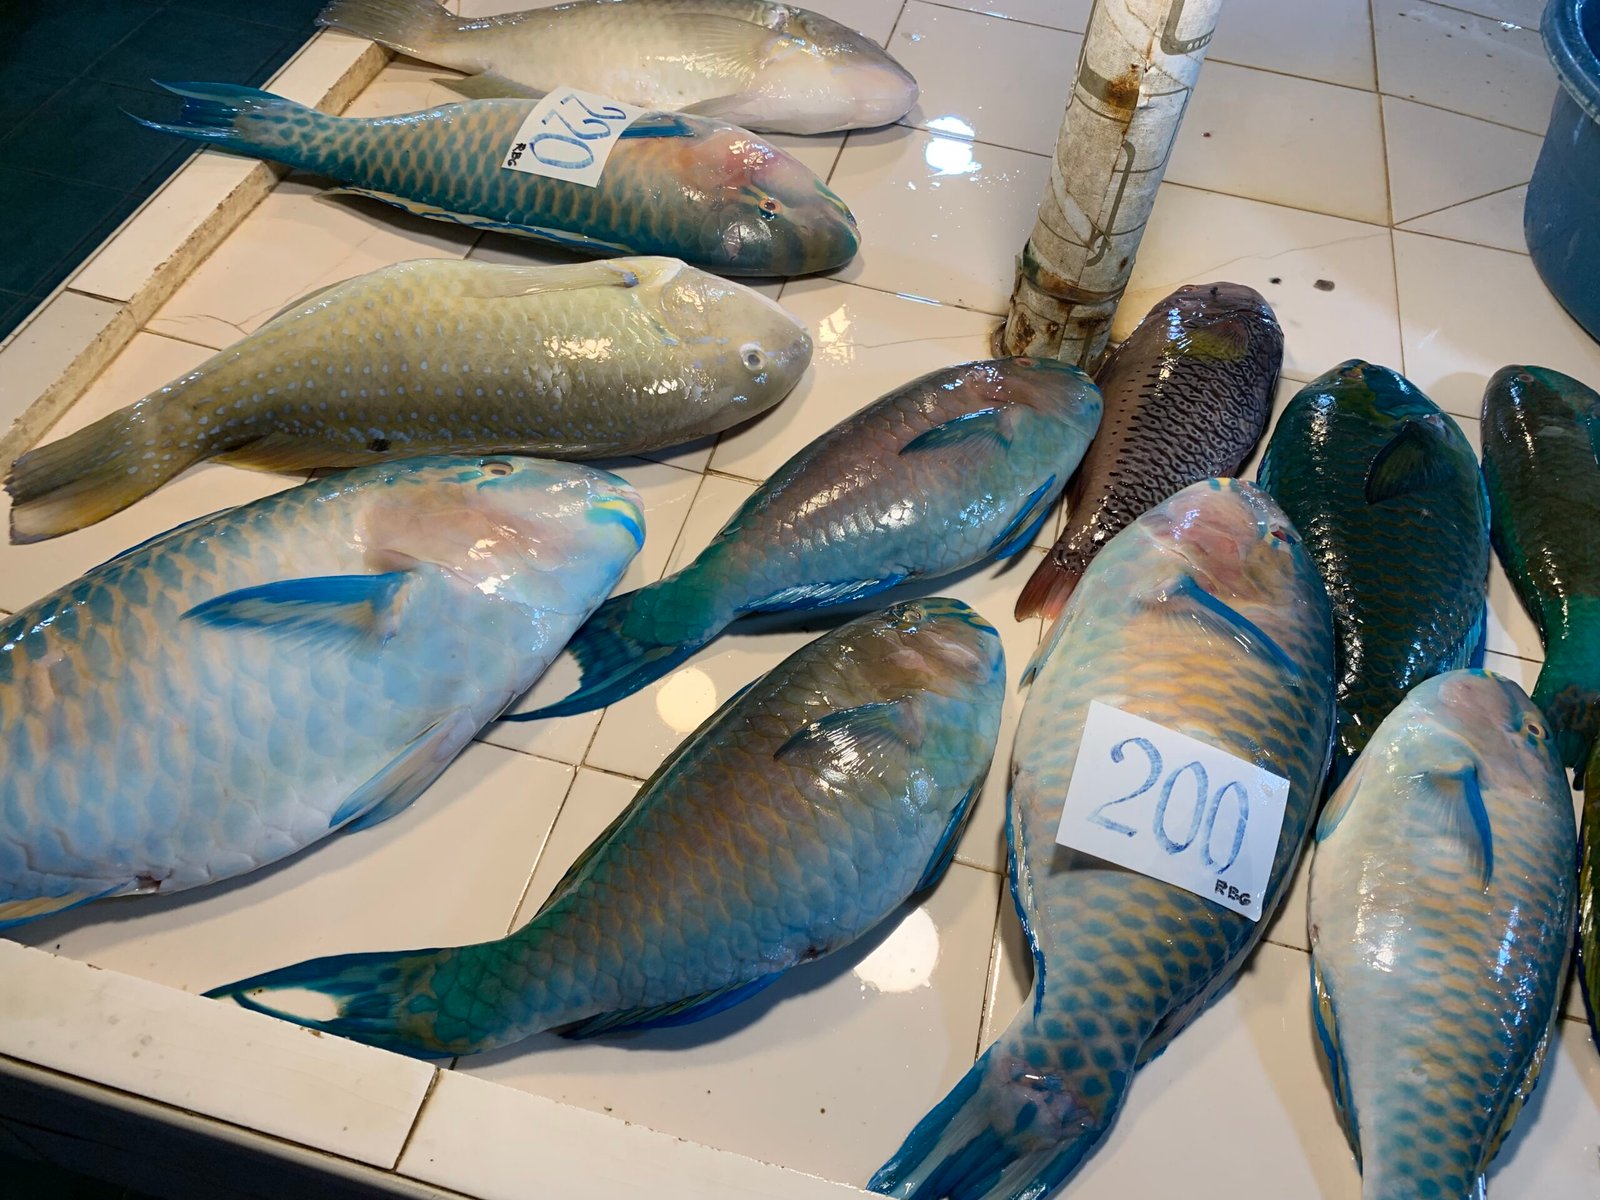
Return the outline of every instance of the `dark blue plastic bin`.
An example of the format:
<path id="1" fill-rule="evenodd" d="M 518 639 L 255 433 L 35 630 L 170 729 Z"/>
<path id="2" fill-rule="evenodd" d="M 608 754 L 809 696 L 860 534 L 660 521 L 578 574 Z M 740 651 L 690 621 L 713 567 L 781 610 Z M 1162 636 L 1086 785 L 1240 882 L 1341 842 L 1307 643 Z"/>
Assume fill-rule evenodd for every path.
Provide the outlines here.
<path id="1" fill-rule="evenodd" d="M 1533 260 L 1548 289 L 1591 336 L 1600 339 L 1600 54 L 1600 0 L 1550 0 L 1542 20 L 1543 41 L 1561 83 L 1543 147 L 1529 187 L 1524 214 L 1524 234 Z"/>

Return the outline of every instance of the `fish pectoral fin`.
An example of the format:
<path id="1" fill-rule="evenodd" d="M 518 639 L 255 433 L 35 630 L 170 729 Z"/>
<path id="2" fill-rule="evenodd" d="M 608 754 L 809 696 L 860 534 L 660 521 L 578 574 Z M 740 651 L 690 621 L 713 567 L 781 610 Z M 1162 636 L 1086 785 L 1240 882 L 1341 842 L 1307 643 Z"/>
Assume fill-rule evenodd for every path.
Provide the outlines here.
<path id="1" fill-rule="evenodd" d="M 442 78 L 434 81 L 469 99 L 525 98 L 538 100 L 547 95 L 548 91 L 523 84 L 497 72 L 487 70 L 462 78 Z"/>
<path id="2" fill-rule="evenodd" d="M 1053 474 L 1026 498 L 1017 513 L 991 544 L 989 553 L 1003 559 L 1018 553 L 1032 542 L 1049 513 L 1055 498 L 1056 478 Z"/>
<path id="3" fill-rule="evenodd" d="M 1146 599 L 1148 604 L 1164 607 L 1175 614 L 1180 614 L 1212 632 L 1242 644 L 1248 649 L 1263 653 L 1296 678 L 1301 674 L 1299 667 L 1267 633 L 1224 601 L 1207 590 L 1191 575 L 1184 571 L 1162 593 Z"/>
<path id="4" fill-rule="evenodd" d="M 1010 423 L 998 408 L 991 407 L 963 414 L 926 430 L 909 441 L 898 452 L 900 456 L 949 448 L 957 448 L 969 453 L 990 450 L 1002 451 L 1010 446 Z"/>
<path id="5" fill-rule="evenodd" d="M 1329 1066 L 1337 1116 L 1358 1162 L 1361 1158 L 1357 1114 L 1354 1106 L 1347 1064 L 1339 1039 L 1336 1010 L 1334 998 L 1316 958 L 1314 948 L 1311 966 L 1314 1021 L 1318 1037 Z"/>
<path id="6" fill-rule="evenodd" d="M 426 790 L 473 737 L 478 727 L 467 709 L 453 709 L 418 735 L 391 761 L 347 797 L 329 820 L 329 828 L 352 831 L 370 828 L 398 814 Z"/>
<path id="7" fill-rule="evenodd" d="M 664 45 L 691 45 L 696 48 L 687 56 L 674 51 L 667 56 L 672 64 L 681 68 L 686 57 L 700 76 L 726 79 L 741 90 L 754 82 L 771 54 L 783 44 L 796 41 L 791 36 L 738 17 L 692 13 L 679 15 L 665 15 L 657 18 Z"/>
<path id="8" fill-rule="evenodd" d="M 1324 807 L 1315 827 L 1315 842 L 1320 843 L 1334 832 L 1348 811 L 1366 770 L 1367 758 L 1360 756 L 1326 801 Z"/>
<path id="9" fill-rule="evenodd" d="M 0 931 L 61 912 L 92 901 L 136 890 L 136 880 L 130 879 L 97 892 L 79 891 L 51 897 L 30 897 L 0 902 Z"/>
<path id="10" fill-rule="evenodd" d="M 774 612 L 809 609 L 827 605 L 848 603 L 867 598 L 896 586 L 908 577 L 903 574 L 893 574 L 882 578 L 863 580 L 826 581 L 793 585 L 773 593 L 749 611 Z"/>
<path id="11" fill-rule="evenodd" d="M 859 768 L 854 764 L 874 764 L 896 748 L 918 749 L 922 746 L 923 732 L 919 715 L 906 697 L 893 700 L 877 701 L 830 713 L 796 731 L 774 753 L 774 759 L 786 762 L 815 752 L 828 759 L 846 759 L 853 771 Z"/>
<path id="12" fill-rule="evenodd" d="M 779 969 L 752 981 L 745 981 L 659 1006 L 617 1010 L 583 1020 L 556 1030 L 560 1036 L 576 1039 L 684 1025 L 710 1017 L 742 1002 L 774 983 L 785 972 Z"/>
<path id="13" fill-rule="evenodd" d="M 631 253 L 631 248 L 577 233 L 506 221 L 495 218 L 456 212 L 428 202 L 416 200 L 385 192 L 352 186 L 342 186 L 329 189 L 320 194 L 325 197 L 345 195 L 376 200 L 420 217 L 448 222 L 475 229 L 523 236 L 590 253 L 616 255 Z"/>
<path id="14" fill-rule="evenodd" d="M 1468 750 L 1462 747 L 1459 762 L 1446 762 L 1413 776 L 1412 781 L 1419 791 L 1436 805 L 1439 827 L 1458 842 L 1469 863 L 1479 872 L 1482 885 L 1486 890 L 1492 879 L 1494 861 L 1492 828 L 1483 797 L 1476 764 Z"/>
<path id="15" fill-rule="evenodd" d="M 407 571 L 381 574 L 314 577 L 293 579 L 237 590 L 203 602 L 182 613 L 182 618 L 220 629 L 264 631 L 329 645 L 344 645 L 386 640 L 396 631 Z"/>
<path id="16" fill-rule="evenodd" d="M 464 294 L 473 299 L 505 299 L 577 291 L 595 288 L 634 288 L 640 285 L 640 277 L 636 271 L 620 263 L 604 261 L 591 261 L 555 266 L 504 267 L 492 272 L 477 272 L 468 283 Z"/>
<path id="17" fill-rule="evenodd" d="M 1367 504 L 1378 504 L 1401 496 L 1434 488 L 1447 481 L 1451 470 L 1450 460 L 1443 451 L 1447 448 L 1447 432 L 1441 415 L 1432 414 L 1423 418 L 1407 418 L 1392 438 L 1377 452 L 1369 466 L 1364 489 Z"/>

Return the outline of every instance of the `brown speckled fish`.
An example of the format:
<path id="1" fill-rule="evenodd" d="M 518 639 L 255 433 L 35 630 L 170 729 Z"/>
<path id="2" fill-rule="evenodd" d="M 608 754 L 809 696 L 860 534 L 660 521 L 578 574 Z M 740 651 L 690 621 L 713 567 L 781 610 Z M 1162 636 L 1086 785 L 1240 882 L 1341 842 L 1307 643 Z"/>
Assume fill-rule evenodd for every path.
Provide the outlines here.
<path id="1" fill-rule="evenodd" d="M 1283 334 L 1271 308 L 1260 294 L 1245 285 L 1221 282 L 1183 286 L 1156 305 L 1097 373 L 1105 407 L 1101 428 L 1067 493 L 1067 519 L 1060 537 L 1023 589 L 1016 607 L 1016 618 L 1057 617 L 1093 556 L 1126 525 L 1186 486 L 1209 477 L 1235 474 L 1265 431 L 1282 359 Z"/>

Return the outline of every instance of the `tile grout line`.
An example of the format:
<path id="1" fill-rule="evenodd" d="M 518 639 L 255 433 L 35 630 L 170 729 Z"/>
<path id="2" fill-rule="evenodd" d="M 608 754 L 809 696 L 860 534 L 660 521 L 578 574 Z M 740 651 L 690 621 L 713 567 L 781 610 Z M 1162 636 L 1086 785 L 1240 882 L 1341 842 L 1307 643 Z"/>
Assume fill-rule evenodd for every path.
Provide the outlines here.
<path id="1" fill-rule="evenodd" d="M 1367 0 L 1367 4 L 1375 81 L 1378 87 L 1378 99 L 1380 143 L 1384 168 L 1385 192 L 1385 207 L 1388 214 L 1387 235 L 1390 250 L 1391 278 L 1395 299 L 1396 331 L 1400 362 L 1399 369 L 1402 376 L 1406 375 L 1405 327 L 1402 310 L 1397 248 L 1394 232 L 1394 210 L 1387 133 L 1387 119 L 1378 47 L 1376 0 Z"/>
<path id="2" fill-rule="evenodd" d="M 1543 131 L 1533 131 L 1499 120 L 1457 110 L 1411 96 L 1383 91 L 1380 82 L 1379 95 L 1468 119 L 1478 121 L 1540 139 L 1544 136 Z"/>
<path id="3" fill-rule="evenodd" d="M 412 1140 L 427 1105 L 439 1081 L 443 1070 L 452 1068 L 434 1067 L 427 1087 L 404 1137 L 401 1146 L 388 1170 L 396 1173 Z"/>
<path id="4" fill-rule="evenodd" d="M 1391 228 L 1402 228 L 1404 224 L 1438 214 L 1521 187 L 1527 187 L 1531 179 L 1502 187 L 1439 207 L 1398 221 L 1391 220 Z M 1409 232 L 1426 232 L 1422 231 L 1405 230 Z"/>
<path id="5" fill-rule="evenodd" d="M 506 925 L 505 936 L 509 936 L 515 929 L 516 917 L 526 902 L 534 876 L 547 853 L 557 823 L 566 811 L 576 784 L 579 767 L 572 764 L 561 764 L 572 772 L 538 852 L 529 868 L 527 877 L 511 909 Z"/>
<path id="6" fill-rule="evenodd" d="M 1392 232 L 1401 233 L 1482 249 L 1515 255 L 1525 258 L 1531 258 L 1530 252 L 1525 249 L 1517 250 L 1483 242 L 1473 241 L 1463 237 L 1398 226 Z"/>

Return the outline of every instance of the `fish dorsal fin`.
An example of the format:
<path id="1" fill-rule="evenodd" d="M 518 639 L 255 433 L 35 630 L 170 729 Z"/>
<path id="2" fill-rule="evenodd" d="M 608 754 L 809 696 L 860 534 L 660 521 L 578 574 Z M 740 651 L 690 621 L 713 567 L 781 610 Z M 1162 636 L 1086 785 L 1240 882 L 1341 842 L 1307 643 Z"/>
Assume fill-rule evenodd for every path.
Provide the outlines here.
<path id="1" fill-rule="evenodd" d="M 1359 1141 L 1358 1115 L 1355 1109 L 1347 1063 L 1340 1044 L 1335 1001 L 1313 950 L 1311 965 L 1314 1021 L 1319 1040 L 1329 1064 L 1337 1116 L 1359 1164 L 1361 1159 L 1361 1149 Z"/>
<path id="2" fill-rule="evenodd" d="M 133 878 L 97 891 L 84 890 L 51 897 L 29 897 L 0 902 L 0 931 L 51 915 L 103 898 L 136 890 L 137 884 Z"/>
<path id="3" fill-rule="evenodd" d="M 328 828 L 353 831 L 372 827 L 398 814 L 426 790 L 473 737 L 478 726 L 467 709 L 453 709 L 416 736 L 387 764 L 349 795 L 330 818 Z"/>
<path id="4" fill-rule="evenodd" d="M 909 441 L 898 451 L 901 456 L 954 447 L 966 450 L 988 449 L 1005 450 L 1010 445 L 1010 430 L 999 408 L 989 407 L 960 415 L 926 430 Z"/>
<path id="5" fill-rule="evenodd" d="M 1225 602 L 1204 588 L 1192 575 L 1184 571 L 1161 595 L 1147 599 L 1147 603 L 1170 608 L 1175 612 L 1181 612 L 1201 625 L 1256 652 L 1263 653 L 1296 678 L 1301 674 L 1299 667 L 1268 634 Z"/>
<path id="6" fill-rule="evenodd" d="M 862 763 L 876 763 L 897 747 L 920 748 L 922 741 L 921 723 L 909 696 L 892 700 L 876 701 L 830 713 L 796 731 L 773 755 L 777 760 L 790 762 L 815 753 L 831 762 L 841 760 L 853 771 Z"/>
<path id="7" fill-rule="evenodd" d="M 989 553 L 1000 558 L 1007 558 L 1019 552 L 1032 542 L 1048 515 L 1056 497 L 1056 478 L 1053 474 L 1024 500 L 1017 513 L 991 544 Z"/>
<path id="8" fill-rule="evenodd" d="M 505 266 L 497 270 L 474 272 L 469 279 L 466 294 L 475 299 L 503 299 L 572 292 L 597 288 L 635 289 L 641 283 L 639 274 L 625 264 L 613 261 L 590 261 L 556 266 Z"/>
<path id="9" fill-rule="evenodd" d="M 937 844 L 923 873 L 913 891 L 920 892 L 932 886 L 939 881 L 953 860 L 957 844 L 971 814 L 974 799 L 979 793 L 987 776 L 987 771 L 968 790 L 952 812 L 950 819 Z"/>
<path id="10" fill-rule="evenodd" d="M 255 630 L 323 644 L 338 645 L 387 640 L 396 630 L 402 589 L 409 576 L 405 571 L 382 574 L 312 577 L 281 581 L 229 592 L 191 607 L 181 618 L 224 630 Z"/>
<path id="11" fill-rule="evenodd" d="M 1407 418 L 1393 437 L 1378 450 L 1369 466 L 1364 489 L 1367 504 L 1378 504 L 1401 496 L 1434 488 L 1447 480 L 1450 472 L 1450 463 L 1443 453 L 1447 446 L 1447 435 L 1442 414 L 1431 414 L 1421 418 Z"/>
<path id="12" fill-rule="evenodd" d="M 1470 865 L 1478 872 L 1484 889 L 1488 888 L 1493 877 L 1494 857 L 1492 828 L 1483 797 L 1477 767 L 1471 752 L 1464 745 L 1457 750 L 1446 750 L 1446 757 L 1436 765 L 1410 777 L 1417 792 L 1432 806 L 1426 818 L 1457 842 Z"/>
<path id="13" fill-rule="evenodd" d="M 770 972 L 754 980 L 743 981 L 662 1005 L 618 1010 L 598 1015 L 556 1030 L 561 1036 L 574 1039 L 684 1025 L 704 1019 L 735 1006 L 772 984 L 785 973 L 786 968 Z"/>
<path id="14" fill-rule="evenodd" d="M 470 99 L 524 98 L 538 100 L 547 95 L 547 91 L 521 83 L 499 73 L 487 70 L 466 77 L 434 80 L 456 93 Z"/>
<path id="15" fill-rule="evenodd" d="M 1068 611 L 1064 610 L 1056 618 L 1041 640 L 1025 667 L 1019 679 L 1019 688 L 1031 684 L 1061 639 L 1065 629 L 1069 615 Z"/>
<path id="16" fill-rule="evenodd" d="M 1355 763 L 1327 800 L 1315 828 L 1315 840 L 1319 844 L 1333 834 L 1350 809 L 1357 790 L 1361 787 L 1366 771 L 1367 759 L 1364 755 L 1357 758 Z"/>
<path id="17" fill-rule="evenodd" d="M 1557 1002 L 1550 1023 L 1530 1054 L 1526 1067 L 1516 1087 L 1503 1095 L 1501 1101 L 1504 1111 L 1485 1147 L 1483 1156 L 1478 1165 L 1480 1178 L 1497 1155 L 1515 1124 L 1526 1102 L 1533 1092 L 1541 1076 L 1552 1037 L 1560 1023 L 1562 1005 Z"/>

